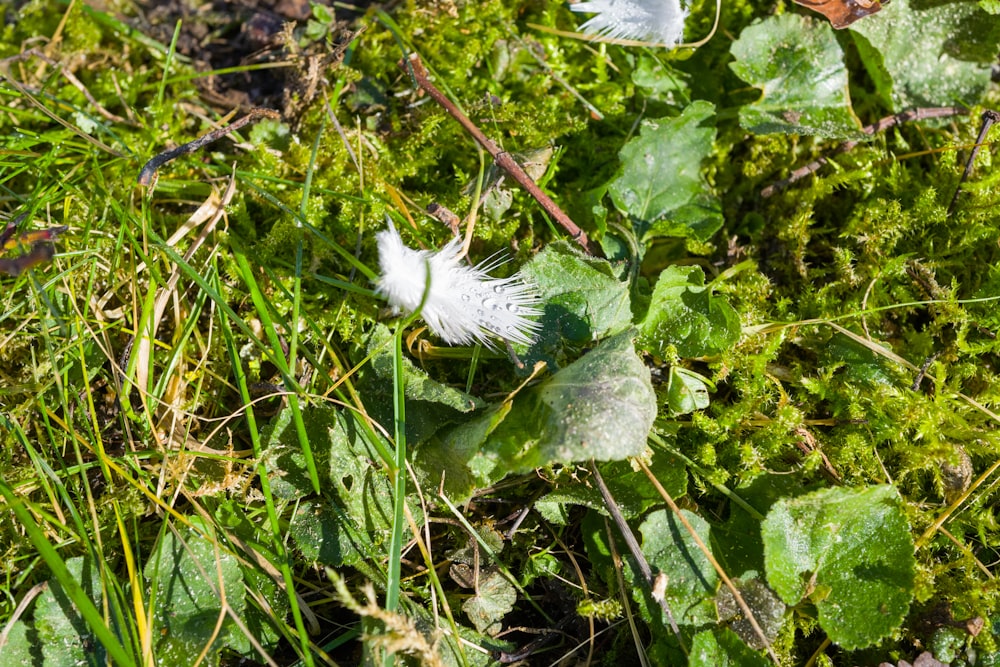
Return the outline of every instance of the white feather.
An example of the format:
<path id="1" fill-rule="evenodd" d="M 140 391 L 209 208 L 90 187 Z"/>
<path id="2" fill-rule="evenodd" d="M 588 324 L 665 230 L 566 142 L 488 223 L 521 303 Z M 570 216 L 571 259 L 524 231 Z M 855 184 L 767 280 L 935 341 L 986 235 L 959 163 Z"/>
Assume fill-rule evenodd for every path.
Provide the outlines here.
<path id="1" fill-rule="evenodd" d="M 684 22 L 688 14 L 687 10 L 682 8 L 679 0 L 591 0 L 570 5 L 572 11 L 596 14 L 579 27 L 584 33 L 615 39 L 656 42 L 664 45 L 671 46 L 681 42 L 683 38 Z"/>
<path id="2" fill-rule="evenodd" d="M 492 278 L 487 273 L 504 262 L 493 258 L 473 268 L 464 264 L 461 257 L 461 239 L 455 238 L 439 251 L 414 250 L 405 245 L 395 228 L 391 225 L 377 234 L 381 275 L 377 283 L 377 290 L 397 313 L 411 314 L 419 308 L 427 285 L 429 268 L 430 289 L 419 314 L 433 333 L 449 344 L 470 344 L 476 341 L 494 349 L 494 338 L 516 343 L 531 344 L 539 327 L 538 323 L 527 318 L 541 314 L 539 296 L 518 274 L 502 279 Z"/>

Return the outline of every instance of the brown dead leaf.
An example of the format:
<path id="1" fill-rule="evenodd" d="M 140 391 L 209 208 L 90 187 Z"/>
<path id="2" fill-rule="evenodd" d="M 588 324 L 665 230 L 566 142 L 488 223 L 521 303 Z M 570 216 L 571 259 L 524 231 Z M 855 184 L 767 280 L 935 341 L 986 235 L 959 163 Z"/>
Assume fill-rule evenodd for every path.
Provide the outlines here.
<path id="1" fill-rule="evenodd" d="M 860 19 L 880 11 L 882 7 L 881 3 L 876 0 L 793 0 L 795 3 L 820 13 L 829 19 L 834 29 L 841 29 Z"/>

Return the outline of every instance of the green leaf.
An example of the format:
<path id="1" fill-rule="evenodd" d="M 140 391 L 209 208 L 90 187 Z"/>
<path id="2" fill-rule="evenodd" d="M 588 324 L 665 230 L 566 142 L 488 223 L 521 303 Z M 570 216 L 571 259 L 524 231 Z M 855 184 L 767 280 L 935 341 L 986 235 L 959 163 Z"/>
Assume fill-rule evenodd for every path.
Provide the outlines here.
<path id="1" fill-rule="evenodd" d="M 476 489 L 491 485 L 507 475 L 507 467 L 496 457 L 479 455 L 490 434 L 501 424 L 511 410 L 512 403 L 504 401 L 489 408 L 478 417 L 465 424 L 460 425 L 435 436 L 415 450 L 413 457 L 414 467 L 421 484 L 431 487 L 442 485 L 443 492 L 456 504 L 462 504 L 468 501 Z"/>
<path id="2" fill-rule="evenodd" d="M 832 640 L 847 650 L 868 646 L 890 635 L 903 622 L 913 595 L 915 562 L 913 541 L 898 492 L 892 486 L 874 486 L 864 489 L 829 488 L 775 503 L 762 525 L 767 576 L 770 585 L 787 604 L 796 605 L 806 598 L 816 605 L 820 625 Z"/>
<path id="3" fill-rule="evenodd" d="M 732 580 L 741 597 L 751 611 L 755 620 L 769 643 L 773 643 L 778 636 L 784 622 L 786 607 L 772 590 L 757 577 L 744 580 L 738 579 Z M 753 627 L 728 586 L 721 586 L 716 596 L 716 604 L 719 620 L 727 623 L 732 631 L 749 646 L 758 650 L 764 649 L 765 645 Z"/>
<path id="4" fill-rule="evenodd" d="M 483 405 L 478 398 L 432 379 L 423 370 L 416 367 L 405 355 L 403 361 L 405 384 L 405 396 L 408 402 L 413 401 L 437 404 L 459 412 L 468 413 Z M 368 351 L 372 353 L 370 365 L 379 379 L 391 379 L 394 357 L 390 341 L 393 334 L 386 326 L 380 325 L 374 329 L 368 344 Z"/>
<path id="5" fill-rule="evenodd" d="M 690 75 L 684 73 L 671 67 L 661 59 L 655 58 L 648 54 L 641 53 L 631 76 L 633 83 L 642 88 L 646 89 L 647 93 L 668 103 L 680 106 L 678 98 L 682 99 L 688 97 L 690 93 L 686 80 Z"/>
<path id="6" fill-rule="evenodd" d="M 593 350 L 517 399 L 509 415 L 490 437 L 486 450 L 501 459 L 511 472 L 521 472 L 555 463 L 565 464 L 593 459 L 601 461 L 625 459 L 645 451 L 647 437 L 656 413 L 656 400 L 652 388 L 649 371 L 636 354 L 632 340 L 632 332 L 627 331 L 605 340 Z"/>
<path id="7" fill-rule="evenodd" d="M 692 358 L 715 355 L 735 344 L 739 339 L 741 328 L 739 316 L 724 297 L 712 295 L 711 288 L 704 285 L 704 272 L 698 266 L 671 266 L 662 272 L 654 288 L 649 309 L 640 326 L 639 343 L 642 349 L 662 357 L 669 356 L 669 345 L 673 347 L 681 358 Z"/>
<path id="8" fill-rule="evenodd" d="M 544 304 L 544 312 L 540 319 L 541 335 L 533 348 L 549 349 L 564 344 L 564 340 L 574 343 L 588 343 L 625 330 L 630 326 L 632 317 L 627 285 L 606 260 L 590 257 L 566 243 L 554 243 L 547 246 L 522 268 L 522 275 L 537 287 Z"/>
<path id="9" fill-rule="evenodd" d="M 602 477 L 622 514 L 629 519 L 639 516 L 663 501 L 659 491 L 646 476 L 637 473 L 630 461 L 605 462 L 599 466 Z M 572 483 L 558 486 L 535 505 L 537 510 L 551 520 L 560 522 L 559 517 L 565 515 L 562 506 L 568 504 L 583 505 L 607 514 L 605 504 L 599 490 L 591 484 Z M 649 463 L 649 467 L 663 488 L 674 498 L 682 497 L 687 491 L 687 470 L 684 463 L 664 452 L 658 452 Z"/>
<path id="10" fill-rule="evenodd" d="M 822 349 L 822 362 L 832 367 L 842 367 L 848 379 L 854 381 L 863 382 L 875 387 L 881 387 L 885 389 L 894 388 L 899 385 L 899 378 L 894 375 L 889 365 L 883 357 L 877 355 L 870 349 L 857 341 L 842 334 L 838 333 L 830 337 Z"/>
<path id="11" fill-rule="evenodd" d="M 866 136 L 859 132 L 861 124 L 852 111 L 849 94 L 847 69 L 844 64 L 842 51 L 829 23 L 794 14 L 785 14 L 768 18 L 744 29 L 730 49 L 735 61 L 729 66 L 741 79 L 762 90 L 762 97 L 755 103 L 741 107 L 739 113 L 741 126 L 756 134 L 779 133 L 822 136 L 827 138 L 854 139 Z"/>
<path id="12" fill-rule="evenodd" d="M 38 598 L 35 608 L 34 630 L 46 665 L 106 665 L 108 660 L 105 650 L 67 595 L 57 578 L 49 581 L 49 588 Z M 100 577 L 92 561 L 83 557 L 76 557 L 66 560 L 66 567 L 70 574 L 81 586 L 89 598 L 100 608 L 102 598 Z M 7 648 L 3 648 L 4 664 L 16 664 L 6 662 Z"/>
<path id="13" fill-rule="evenodd" d="M 777 474 L 758 474 L 752 481 L 731 490 L 744 501 L 746 507 L 739 503 L 733 503 L 729 517 L 724 523 L 713 526 L 713 542 L 723 559 L 723 565 L 730 575 L 749 579 L 764 570 L 764 550 L 761 532 L 761 522 L 771 506 L 779 500 L 802 495 L 816 487 L 807 487 L 801 475 Z"/>
<path id="14" fill-rule="evenodd" d="M 676 416 L 707 408 L 709 404 L 709 390 L 706 383 L 711 384 L 705 377 L 699 374 L 677 366 L 671 366 L 667 386 L 667 405 L 672 415 Z"/>
<path id="15" fill-rule="evenodd" d="M 719 577 L 706 556 L 688 531 L 672 512 L 664 509 L 650 514 L 638 528 L 642 536 L 642 551 L 651 566 L 667 577 L 664 597 L 678 625 L 698 625 L 718 622 L 714 600 Z M 710 544 L 708 523 L 700 517 L 686 510 L 680 510 L 705 545 Z"/>
<path id="16" fill-rule="evenodd" d="M 334 22 L 335 17 L 332 11 L 327 7 L 317 2 L 310 2 L 310 7 L 313 17 L 320 22 L 328 25 Z"/>
<path id="17" fill-rule="evenodd" d="M 699 100 L 689 104 L 678 118 L 644 122 L 639 136 L 629 141 L 619 152 L 622 168 L 621 174 L 610 184 L 609 191 L 616 208 L 631 219 L 637 236 L 642 239 L 652 236 L 684 236 L 704 241 L 721 228 L 723 221 L 720 205 L 701 173 L 701 162 L 711 153 L 716 134 L 714 125 L 705 122 L 714 117 L 715 109 L 711 103 Z"/>
<path id="18" fill-rule="evenodd" d="M 311 562 L 340 568 L 346 564 L 356 564 L 361 560 L 355 539 L 346 525 L 351 520 L 326 500 L 318 502 L 306 501 L 297 507 L 289 525 L 289 533 L 304 558 Z"/>
<path id="19" fill-rule="evenodd" d="M 2 655 L 5 662 L 12 665 L 20 665 L 26 667 L 37 667 L 43 665 L 42 649 L 44 645 L 38 640 L 37 633 L 33 627 L 21 620 L 17 620 L 9 630 L 6 639 L 6 643 L 2 645 Z"/>
<path id="20" fill-rule="evenodd" d="M 918 8 L 911 0 L 893 0 L 890 11 L 884 11 L 853 24 L 851 30 L 863 62 L 885 103 L 898 112 L 909 108 L 961 104 L 970 106 L 979 102 L 990 81 L 990 65 L 1000 47 L 1000 17 L 986 13 L 972 2 L 921 3 Z"/>
<path id="21" fill-rule="evenodd" d="M 314 406 L 303 412 L 303 420 L 315 457 L 325 501 L 321 506 L 306 503 L 294 516 L 291 531 L 301 549 L 312 558 L 331 565 L 339 563 L 356 564 L 371 555 L 372 544 L 383 544 L 388 538 L 392 505 L 391 484 L 383 468 L 372 464 L 380 455 L 363 435 L 362 428 L 352 413 L 325 406 Z M 275 417 L 265 433 L 266 449 L 262 458 L 271 478 L 272 491 L 276 498 L 298 499 L 312 494 L 311 482 L 292 422 L 291 410 L 286 408 Z M 414 516 L 420 517 L 419 507 L 413 506 Z"/>
<path id="22" fill-rule="evenodd" d="M 206 656 L 207 665 L 219 665 L 219 652 L 225 647 L 243 643 L 239 630 L 222 606 L 223 595 L 231 612 L 241 618 L 246 606 L 244 585 L 238 559 L 191 529 L 179 528 L 176 532 L 167 530 L 162 535 L 147 563 L 144 574 L 154 588 L 156 602 L 154 635 L 157 639 L 156 654 L 159 661 L 165 664 L 186 664 L 211 642 L 211 647 Z M 214 632 L 221 615 L 223 619 L 219 633 Z M 196 517 L 191 522 L 205 526 Z"/>
<path id="23" fill-rule="evenodd" d="M 739 637 L 728 628 L 702 631 L 696 634 L 693 640 L 690 653 L 690 667 L 765 667 L 771 663 L 762 656 L 754 651 L 741 641 Z"/>
<path id="24" fill-rule="evenodd" d="M 433 379 L 423 370 L 416 367 L 405 354 L 402 361 L 406 402 L 406 432 L 408 444 L 415 445 L 423 441 L 447 424 L 463 420 L 463 415 L 482 407 L 484 403 L 478 398 Z M 392 332 L 384 325 L 378 324 L 373 329 L 366 342 L 366 351 L 372 355 L 370 363 L 360 372 L 361 378 L 358 384 L 359 393 L 365 397 L 365 407 L 373 418 L 391 431 L 394 417 L 393 404 L 393 373 Z"/>
<path id="25" fill-rule="evenodd" d="M 636 354 L 631 338 L 632 332 L 627 331 L 605 340 L 593 350 L 539 384 L 518 394 L 511 405 L 501 404 L 473 420 L 436 437 L 419 448 L 414 456 L 423 476 L 433 474 L 436 484 L 445 470 L 445 483 L 454 474 L 463 481 L 450 488 L 462 498 L 478 485 L 495 482 L 507 475 L 557 463 L 566 464 L 593 459 L 603 461 L 624 459 L 645 451 L 648 433 L 656 414 L 656 401 L 648 370 Z"/>
<path id="26" fill-rule="evenodd" d="M 491 570 L 479 577 L 477 593 L 462 604 L 462 609 L 479 632 L 494 635 L 501 629 L 500 622 L 505 615 L 513 610 L 517 597 L 517 592 L 514 586 L 498 570 Z"/>

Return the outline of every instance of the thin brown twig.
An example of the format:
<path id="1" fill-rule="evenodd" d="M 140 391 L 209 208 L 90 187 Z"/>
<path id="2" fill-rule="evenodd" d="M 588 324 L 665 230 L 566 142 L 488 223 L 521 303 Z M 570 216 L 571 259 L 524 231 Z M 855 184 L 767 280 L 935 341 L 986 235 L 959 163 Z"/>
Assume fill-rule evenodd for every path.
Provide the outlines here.
<path id="1" fill-rule="evenodd" d="M 870 125 L 864 127 L 861 131 L 868 135 L 883 131 L 902 123 L 950 116 L 968 114 L 968 109 L 957 106 L 912 109 L 901 113 L 885 117 Z M 768 198 L 781 191 L 798 181 L 815 172 L 828 163 L 831 157 L 847 152 L 855 147 L 860 141 L 847 141 L 838 145 L 828 156 L 824 156 L 794 171 L 786 178 L 776 182 L 762 189 L 760 193 L 761 198 Z"/>
<path id="2" fill-rule="evenodd" d="M 643 555 L 641 548 L 604 481 L 596 463 L 593 459 L 590 463 L 590 468 L 605 505 L 623 538 L 630 553 L 633 557 L 643 579 L 651 592 L 654 587 L 654 579 L 650 565 Z M 665 598 L 659 596 L 658 601 L 667 616 L 670 626 L 683 650 L 687 655 L 688 651 L 684 644 L 680 630 Z"/>
<path id="3" fill-rule="evenodd" d="M 948 216 L 952 214 L 957 204 L 961 190 L 962 184 L 968 179 L 971 174 L 975 159 L 992 125 L 1000 120 L 1000 113 L 993 110 L 985 110 L 981 116 L 982 121 L 976 142 L 969 155 L 966 165 L 948 209 Z"/>
<path id="4" fill-rule="evenodd" d="M 779 661 L 771 646 L 770 641 L 759 624 L 751 609 L 744 599 L 742 595 L 705 543 L 683 515 L 673 499 L 648 467 L 642 460 L 637 458 L 636 461 L 661 496 L 667 503 L 672 511 L 688 532 L 694 542 L 698 545 L 734 598 L 755 633 L 764 645 L 769 656 L 775 665 L 780 665 Z"/>
<path id="5" fill-rule="evenodd" d="M 533 197 L 569 234 L 571 238 L 592 254 L 599 254 L 596 248 L 592 248 L 586 233 L 540 189 L 511 155 L 486 136 L 452 101 L 430 82 L 427 71 L 418 54 L 414 53 L 407 58 L 400 61 L 399 66 L 409 71 L 419 87 L 447 111 L 491 156 L 496 164 L 505 171 Z"/>
<path id="6" fill-rule="evenodd" d="M 249 123 L 263 117 L 274 119 L 281 119 L 280 113 L 272 109 L 256 108 L 230 124 L 214 130 L 192 141 L 173 149 L 160 153 L 149 160 L 142 169 L 137 179 L 138 185 L 150 186 L 155 180 L 159 168 L 164 164 L 184 154 L 193 152 L 243 127 Z"/>

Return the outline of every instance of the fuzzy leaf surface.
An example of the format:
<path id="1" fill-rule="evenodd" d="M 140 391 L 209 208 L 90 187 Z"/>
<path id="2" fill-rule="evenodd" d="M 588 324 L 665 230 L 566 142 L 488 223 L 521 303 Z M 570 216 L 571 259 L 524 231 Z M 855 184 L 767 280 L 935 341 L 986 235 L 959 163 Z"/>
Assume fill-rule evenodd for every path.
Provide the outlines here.
<path id="1" fill-rule="evenodd" d="M 736 634 L 728 629 L 724 628 L 717 630 L 705 630 L 695 635 L 692 643 L 690 657 L 690 667 L 764 667 L 771 663 L 744 644 Z"/>
<path id="2" fill-rule="evenodd" d="M 654 288 L 648 313 L 639 326 L 640 332 L 639 342 L 642 348 L 654 354 L 665 357 L 669 346 L 673 346 L 680 357 L 693 358 L 717 354 L 737 342 L 741 331 L 739 316 L 724 297 L 713 295 L 710 287 L 704 285 L 704 272 L 698 266 L 671 266 L 662 272 Z"/>
<path id="3" fill-rule="evenodd" d="M 730 49 L 736 61 L 729 65 L 736 75 L 748 83 L 762 90 L 762 97 L 757 102 L 740 107 L 739 114 L 741 126 L 756 134 L 779 133 L 822 136 L 826 138 L 845 139 L 862 137 L 860 123 L 852 111 L 848 89 L 848 76 L 841 49 L 829 23 L 794 14 L 786 14 L 769 18 L 745 28 Z"/>
<path id="4" fill-rule="evenodd" d="M 211 641 L 212 648 L 206 657 L 208 664 L 218 664 L 220 651 L 227 646 L 239 646 L 245 642 L 230 618 L 226 617 L 219 634 L 215 636 L 215 626 L 222 610 L 222 595 L 229 607 L 238 617 L 242 617 L 246 606 L 243 578 L 237 558 L 224 550 L 218 549 L 207 539 L 192 530 L 182 529 L 177 533 L 165 531 L 145 568 L 144 575 L 158 591 L 156 617 L 157 656 L 167 664 L 185 664 Z"/>
<path id="5" fill-rule="evenodd" d="M 500 628 L 500 622 L 503 617 L 512 610 L 517 599 L 517 592 L 513 585 L 498 571 L 494 570 L 484 574 L 479 580 L 477 593 L 462 604 L 462 609 L 479 632 L 490 634 L 495 634 Z"/>
<path id="6" fill-rule="evenodd" d="M 34 627 L 45 665 L 102 665 L 108 663 L 105 650 L 74 605 L 58 580 L 49 581 L 49 588 L 39 596 L 35 606 Z M 66 561 L 67 568 L 95 604 L 100 605 L 102 600 L 100 576 L 91 560 L 83 557 L 74 557 Z M 2 654 L 6 660 L 9 647 L 4 647 Z"/>
<path id="7" fill-rule="evenodd" d="M 666 576 L 667 582 L 664 595 L 677 623 L 683 625 L 715 624 L 717 620 L 714 597 L 718 582 L 718 575 L 706 556 L 687 530 L 670 510 L 659 510 L 650 514 L 642 523 L 639 530 L 642 537 L 642 550 L 652 568 Z M 680 510 L 705 545 L 710 545 L 710 525 L 702 518 L 686 510 Z"/>
<path id="8" fill-rule="evenodd" d="M 309 557 L 331 565 L 342 563 L 352 564 L 371 556 L 370 549 L 388 535 L 392 503 L 390 482 L 383 469 L 370 463 L 379 458 L 377 451 L 365 438 L 354 418 L 334 408 L 315 406 L 303 412 L 303 420 L 313 451 L 325 498 L 322 506 L 307 503 L 298 509 L 290 529 L 299 546 Z M 274 496 L 283 499 L 296 499 L 311 496 L 311 488 L 304 455 L 299 446 L 290 408 L 286 408 L 276 417 L 266 432 L 264 460 L 270 475 Z M 414 516 L 420 516 L 419 508 L 413 507 Z"/>
<path id="9" fill-rule="evenodd" d="M 631 219 L 637 238 L 644 239 L 655 236 L 691 237 L 698 240 L 706 240 L 721 228 L 723 221 L 720 205 L 701 172 L 702 161 L 711 153 L 716 134 L 713 121 L 715 108 L 710 102 L 696 101 L 686 107 L 679 117 L 649 121 L 642 126 L 639 136 L 629 141 L 619 152 L 622 169 L 620 174 L 608 187 L 615 208 Z"/>
<path id="10" fill-rule="evenodd" d="M 599 468 L 602 476 L 623 515 L 627 518 L 637 517 L 655 505 L 662 503 L 662 496 L 645 475 L 637 474 L 630 461 L 615 461 L 601 464 Z M 559 517 L 566 515 L 564 505 L 582 505 L 606 513 L 605 505 L 600 493 L 593 485 L 579 484 L 566 484 L 558 486 L 535 504 L 536 509 L 554 522 L 560 522 Z M 682 497 L 687 491 L 687 470 L 683 463 L 667 453 L 658 452 L 649 463 L 650 469 L 663 488 L 674 498 Z"/>
<path id="11" fill-rule="evenodd" d="M 994 60 L 1000 43 L 1000 16 L 991 15 L 972 3 L 923 3 L 918 7 L 910 0 L 893 0 L 890 11 L 884 11 L 852 26 L 852 32 L 864 65 L 873 79 L 879 95 L 897 112 L 911 108 L 961 104 L 971 106 L 977 103 L 990 82 L 990 62 Z"/>
<path id="12" fill-rule="evenodd" d="M 670 412 L 674 415 L 685 414 L 707 408 L 710 402 L 709 395 L 709 390 L 706 385 L 705 378 L 699 374 L 677 366 L 671 366 L 667 387 L 667 402 Z"/>
<path id="13" fill-rule="evenodd" d="M 534 388 L 516 398 L 512 410 L 492 434 L 485 447 L 484 455 L 497 458 L 511 472 L 522 472 L 555 463 L 570 463 L 595 459 L 601 461 L 626 459 L 644 451 L 648 434 L 656 414 L 656 401 L 648 370 L 636 353 L 632 341 L 632 332 L 626 331 L 602 342 L 597 347 Z"/>
<path id="14" fill-rule="evenodd" d="M 537 287 L 543 302 L 543 314 L 540 320 L 541 333 L 532 350 L 549 348 L 558 344 L 564 339 L 576 343 L 587 343 L 624 330 L 630 326 L 632 317 L 627 285 L 606 260 L 586 256 L 575 248 L 565 243 L 555 243 L 546 247 L 522 268 L 522 275 Z"/>
<path id="15" fill-rule="evenodd" d="M 847 649 L 865 647 L 885 638 L 903 622 L 913 596 L 915 571 L 914 544 L 898 491 L 891 486 L 883 485 L 862 489 L 828 488 L 795 498 L 779 500 L 771 509 L 762 525 L 765 567 L 770 585 L 787 604 L 794 606 L 806 598 L 816 605 L 820 625 L 834 642 Z"/>

